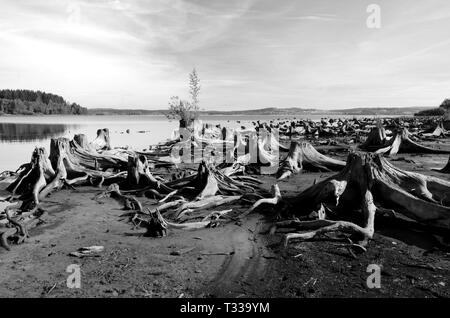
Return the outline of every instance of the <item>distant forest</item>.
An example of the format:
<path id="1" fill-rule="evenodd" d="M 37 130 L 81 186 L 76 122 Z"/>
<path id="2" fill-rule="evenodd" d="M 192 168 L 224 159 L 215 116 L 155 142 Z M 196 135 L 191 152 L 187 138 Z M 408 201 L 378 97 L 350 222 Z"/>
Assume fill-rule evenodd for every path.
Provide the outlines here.
<path id="1" fill-rule="evenodd" d="M 88 113 L 87 109 L 75 103 L 69 103 L 61 96 L 45 92 L 28 90 L 12 90 L 7 89 L 3 90 L 0 90 L 0 115 L 5 114 L 19 114 L 23 115 L 44 114 L 86 114 Z"/>
<path id="2" fill-rule="evenodd" d="M 438 108 L 429 109 L 421 111 L 413 115 L 418 116 L 442 116 L 447 114 L 447 116 L 450 115 L 450 99 L 445 99 Z"/>

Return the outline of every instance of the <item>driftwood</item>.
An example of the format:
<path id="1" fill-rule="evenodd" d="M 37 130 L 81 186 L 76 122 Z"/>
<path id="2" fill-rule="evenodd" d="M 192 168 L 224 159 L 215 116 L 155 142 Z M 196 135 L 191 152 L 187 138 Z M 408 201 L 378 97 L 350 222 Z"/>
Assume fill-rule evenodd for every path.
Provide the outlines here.
<path id="1" fill-rule="evenodd" d="M 385 131 L 383 127 L 377 127 L 372 130 L 367 139 L 366 142 L 359 146 L 360 149 L 381 154 L 385 154 L 389 156 L 395 155 L 398 153 L 415 153 L 438 154 L 449 154 L 450 151 L 430 148 L 419 144 L 410 139 L 410 133 L 404 128 L 396 132 L 392 138 L 387 139 Z"/>
<path id="2" fill-rule="evenodd" d="M 144 236 L 153 237 L 160 237 L 167 236 L 168 232 L 168 229 L 189 230 L 196 230 L 210 227 L 214 227 L 220 222 L 220 218 L 232 210 L 219 211 L 211 212 L 204 218 L 200 221 L 194 222 L 179 223 L 175 223 L 171 222 L 164 218 L 158 210 L 153 212 L 149 212 L 143 216 L 144 215 L 137 216 L 137 215 L 133 218 L 133 222 L 138 223 L 142 227 L 146 229 Z"/>
<path id="3" fill-rule="evenodd" d="M 298 173 L 304 169 L 310 171 L 338 171 L 345 167 L 345 162 L 328 157 L 319 153 L 309 142 L 300 142 L 292 141 L 289 152 L 286 158 L 283 160 L 277 173 L 278 181 L 288 177 L 293 173 Z"/>
<path id="4" fill-rule="evenodd" d="M 323 204 L 337 215 L 359 210 L 363 219 L 359 225 L 352 222 L 337 220 L 296 221 L 292 222 L 297 230 L 307 231 L 300 233 L 290 233 L 285 236 L 286 245 L 292 239 L 311 239 L 323 233 L 339 231 L 357 235 L 364 246 L 374 233 L 374 222 L 376 213 L 384 214 L 388 211 L 392 211 L 434 229 L 448 231 L 450 226 L 450 182 L 437 178 L 399 169 L 377 154 L 351 153 L 348 158 L 346 167 L 339 173 L 309 188 L 300 194 L 291 205 L 298 208 L 292 212 L 297 215 L 305 215 L 315 210 Z"/>

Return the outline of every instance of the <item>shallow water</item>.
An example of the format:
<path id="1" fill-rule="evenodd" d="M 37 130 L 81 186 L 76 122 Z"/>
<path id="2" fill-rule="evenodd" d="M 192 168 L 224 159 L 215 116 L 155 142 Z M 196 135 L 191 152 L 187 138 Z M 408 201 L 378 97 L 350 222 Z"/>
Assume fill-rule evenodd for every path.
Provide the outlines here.
<path id="1" fill-rule="evenodd" d="M 127 146 L 140 151 L 171 137 L 172 132 L 178 127 L 178 121 L 169 121 L 165 116 L 159 115 L 101 116 L 0 116 L 0 172 L 6 170 L 15 170 L 22 164 L 29 161 L 34 147 L 45 147 L 49 150 L 50 138 L 65 137 L 72 139 L 74 134 L 85 134 L 91 140 L 95 139 L 97 128 L 109 128 L 112 147 L 120 147 Z M 252 127 L 252 121 L 255 121 L 255 116 L 210 116 L 200 118 L 204 123 L 219 124 L 232 128 L 236 128 L 241 126 Z M 293 116 L 268 115 L 258 116 L 259 120 L 306 118 L 315 120 L 324 117 L 323 115 Z M 346 116 L 327 116 L 336 118 Z"/>
<path id="2" fill-rule="evenodd" d="M 145 115 L 132 115 L 128 116 L 6 116 L 0 117 L 0 172 L 6 170 L 15 170 L 23 163 L 28 162 L 35 147 L 45 147 L 49 150 L 50 138 L 65 137 L 72 139 L 74 134 L 85 134 L 90 141 L 95 138 L 97 129 L 109 127 L 112 147 L 119 147 L 128 146 L 134 149 L 141 150 L 148 148 L 149 146 L 170 138 L 172 133 L 178 126 L 178 121 L 168 121 L 165 116 Z M 209 123 L 225 125 L 229 127 L 238 127 L 242 125 L 250 127 L 253 116 L 204 116 L 201 121 Z M 273 119 L 280 118 L 280 116 L 266 116 L 260 119 Z"/>

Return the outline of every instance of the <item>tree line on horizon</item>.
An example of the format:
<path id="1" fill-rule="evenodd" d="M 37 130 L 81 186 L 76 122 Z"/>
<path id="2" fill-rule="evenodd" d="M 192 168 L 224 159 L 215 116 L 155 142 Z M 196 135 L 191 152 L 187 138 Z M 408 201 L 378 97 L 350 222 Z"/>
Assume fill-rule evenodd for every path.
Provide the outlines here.
<path id="1" fill-rule="evenodd" d="M 75 103 L 69 103 L 61 96 L 40 91 L 26 90 L 18 90 L 4 89 L 0 91 L 0 114 L 19 114 L 23 115 L 46 114 L 74 114 L 78 115 L 83 114 L 87 114 L 88 112 L 87 108 L 81 106 Z"/>
<path id="2" fill-rule="evenodd" d="M 444 100 L 438 108 L 429 109 L 421 111 L 413 115 L 418 116 L 443 116 L 450 113 L 450 98 L 449 100 L 448 98 Z"/>

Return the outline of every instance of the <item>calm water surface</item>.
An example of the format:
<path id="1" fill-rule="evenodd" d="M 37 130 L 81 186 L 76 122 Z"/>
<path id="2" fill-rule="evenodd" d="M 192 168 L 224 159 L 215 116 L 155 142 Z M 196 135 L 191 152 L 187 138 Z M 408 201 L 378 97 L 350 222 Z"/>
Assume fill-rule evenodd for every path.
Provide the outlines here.
<path id="1" fill-rule="evenodd" d="M 36 146 L 45 147 L 49 150 L 50 138 L 65 137 L 72 139 L 74 134 L 85 134 L 91 140 L 95 139 L 97 128 L 109 128 L 112 147 L 128 146 L 134 149 L 141 150 L 145 149 L 152 145 L 170 138 L 173 131 L 178 128 L 178 121 L 168 121 L 165 116 L 149 115 L 131 115 L 129 116 L 0 116 L 0 172 L 6 170 L 16 170 L 21 164 L 29 161 L 33 150 Z M 251 122 L 255 120 L 255 116 L 204 116 L 200 119 L 205 123 L 219 124 L 233 128 L 242 126 L 251 127 Z M 266 120 L 282 118 L 300 118 L 300 116 L 257 116 L 261 120 Z M 304 118 L 319 119 L 324 115 L 311 115 Z M 125 131 L 129 129 L 129 134 Z"/>

